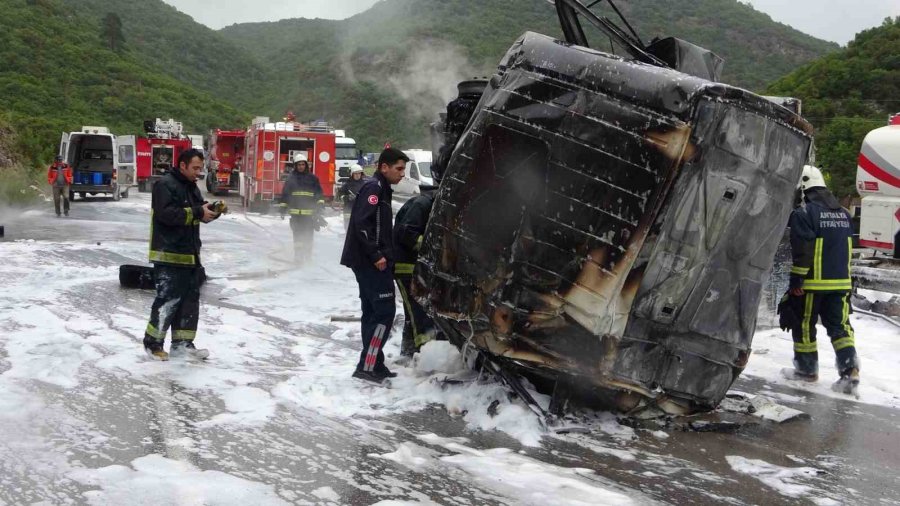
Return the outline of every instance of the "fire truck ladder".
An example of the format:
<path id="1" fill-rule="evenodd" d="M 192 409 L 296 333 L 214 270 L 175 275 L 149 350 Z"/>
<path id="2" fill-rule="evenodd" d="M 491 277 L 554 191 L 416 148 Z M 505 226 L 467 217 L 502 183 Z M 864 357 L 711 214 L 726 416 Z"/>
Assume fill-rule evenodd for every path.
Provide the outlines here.
<path id="1" fill-rule="evenodd" d="M 262 134 L 263 164 L 260 193 L 261 193 L 261 199 L 270 201 L 274 200 L 276 185 L 280 176 L 278 168 L 279 164 L 278 141 L 277 131 L 264 130 Z M 272 153 L 271 160 L 267 159 L 266 153 Z"/>

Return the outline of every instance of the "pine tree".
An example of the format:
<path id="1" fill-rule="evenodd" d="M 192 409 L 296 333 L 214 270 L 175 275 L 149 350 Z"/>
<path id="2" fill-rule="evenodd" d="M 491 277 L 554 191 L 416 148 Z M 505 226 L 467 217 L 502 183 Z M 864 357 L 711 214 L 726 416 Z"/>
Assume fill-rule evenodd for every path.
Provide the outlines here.
<path id="1" fill-rule="evenodd" d="M 122 30 L 122 22 L 120 17 L 115 13 L 107 13 L 101 25 L 101 38 L 106 44 L 109 49 L 117 52 L 122 50 L 125 39 Z"/>

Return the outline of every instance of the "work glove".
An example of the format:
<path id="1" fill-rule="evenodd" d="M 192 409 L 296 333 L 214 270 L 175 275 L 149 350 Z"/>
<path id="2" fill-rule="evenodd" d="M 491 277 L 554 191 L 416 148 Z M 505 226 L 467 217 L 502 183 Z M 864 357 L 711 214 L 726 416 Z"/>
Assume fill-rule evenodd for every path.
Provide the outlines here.
<path id="1" fill-rule="evenodd" d="M 779 316 L 779 326 L 783 331 L 790 332 L 795 328 L 799 327 L 802 323 L 802 317 L 797 312 L 797 308 L 794 300 L 798 298 L 791 296 L 789 292 L 786 292 L 781 299 L 777 307 L 777 313 Z"/>

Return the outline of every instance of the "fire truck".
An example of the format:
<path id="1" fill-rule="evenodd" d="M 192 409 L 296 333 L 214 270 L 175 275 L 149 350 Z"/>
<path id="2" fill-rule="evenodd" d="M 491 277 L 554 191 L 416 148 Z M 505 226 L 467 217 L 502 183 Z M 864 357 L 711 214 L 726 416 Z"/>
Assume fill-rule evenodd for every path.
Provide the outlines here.
<path id="1" fill-rule="evenodd" d="M 213 194 L 226 193 L 230 190 L 238 190 L 240 183 L 239 174 L 244 164 L 245 144 L 247 134 L 246 130 L 226 130 L 216 129 L 210 133 L 209 142 L 209 173 L 206 179 L 207 190 Z"/>
<path id="2" fill-rule="evenodd" d="M 864 139 L 858 159 L 857 180 L 857 189 L 861 197 L 860 245 L 900 259 L 900 113 L 890 117 L 888 126 L 878 128 L 868 133 Z"/>
<path id="3" fill-rule="evenodd" d="M 326 199 L 332 199 L 334 194 L 335 172 L 335 131 L 331 126 L 320 122 L 306 124 L 295 122 L 270 122 L 268 117 L 256 117 L 246 132 L 245 152 L 246 156 L 245 169 L 239 173 L 240 193 L 243 205 L 254 211 L 266 211 L 280 195 L 284 184 L 289 174 L 287 164 L 296 153 L 303 153 L 307 155 L 313 174 L 318 177 Z"/>
<path id="4" fill-rule="evenodd" d="M 174 166 L 175 162 L 182 152 L 192 148 L 193 142 L 183 131 L 182 123 L 169 119 L 165 121 L 158 118 L 154 121 L 144 121 L 144 128 L 146 136 L 136 138 L 137 154 L 137 175 L 138 191 L 143 192 L 148 192 L 152 189 L 152 185 Z"/>

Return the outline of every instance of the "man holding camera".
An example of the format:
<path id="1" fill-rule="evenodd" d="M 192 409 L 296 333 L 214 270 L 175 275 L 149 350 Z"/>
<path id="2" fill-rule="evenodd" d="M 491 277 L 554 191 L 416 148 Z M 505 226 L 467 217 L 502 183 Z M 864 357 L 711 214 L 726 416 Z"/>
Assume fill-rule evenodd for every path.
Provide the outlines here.
<path id="1" fill-rule="evenodd" d="M 204 359 L 209 355 L 208 350 L 196 348 L 193 343 L 198 325 L 200 288 L 205 276 L 200 259 L 201 244 L 199 230 L 201 223 L 209 223 L 218 218 L 223 211 L 204 201 L 196 182 L 203 169 L 204 154 L 199 150 L 191 149 L 182 153 L 178 158 L 178 165 L 154 185 L 152 193 L 151 232 L 149 260 L 154 264 L 157 295 L 153 303 L 143 342 L 145 350 L 151 358 L 164 361 L 170 359 L 163 347 L 166 334 L 171 326 L 172 332 L 171 356 Z"/>

